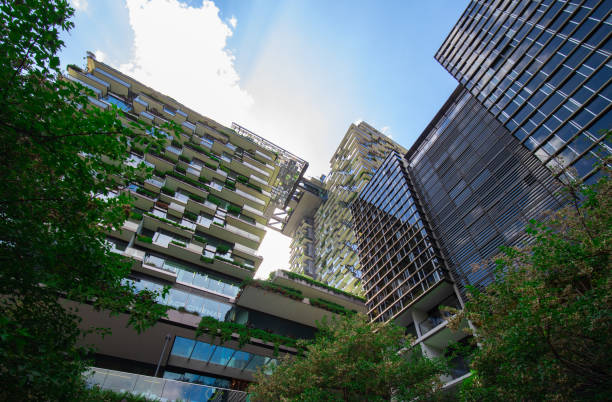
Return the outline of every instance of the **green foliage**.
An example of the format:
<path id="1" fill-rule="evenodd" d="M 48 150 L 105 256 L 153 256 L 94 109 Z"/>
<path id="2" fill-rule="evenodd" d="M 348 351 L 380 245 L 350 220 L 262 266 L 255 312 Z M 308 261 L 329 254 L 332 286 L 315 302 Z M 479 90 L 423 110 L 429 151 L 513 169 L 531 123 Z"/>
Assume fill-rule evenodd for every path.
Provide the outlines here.
<path id="1" fill-rule="evenodd" d="M 214 258 L 212 258 L 202 255 L 200 258 L 200 260 L 206 263 L 210 264 L 214 263 Z"/>
<path id="2" fill-rule="evenodd" d="M 184 217 L 190 220 L 195 221 L 197 220 L 198 215 L 194 213 L 189 211 L 185 211 L 184 213 Z"/>
<path id="3" fill-rule="evenodd" d="M 315 280 L 309 277 L 299 274 L 290 271 L 282 270 L 282 272 L 291 278 L 297 280 L 304 281 L 312 285 L 329 290 L 335 293 L 348 296 L 365 302 L 364 298 L 341 290 L 330 286 L 321 282 Z"/>
<path id="4" fill-rule="evenodd" d="M 198 235 L 193 235 L 193 240 L 194 240 L 205 245 L 207 244 L 207 240 L 203 237 Z"/>
<path id="5" fill-rule="evenodd" d="M 280 285 L 267 281 L 260 280 L 254 279 L 249 279 L 242 282 L 240 286 L 242 288 L 248 286 L 252 286 L 260 288 L 277 293 L 296 300 L 302 301 L 304 297 L 301 291 L 288 287 Z"/>
<path id="6" fill-rule="evenodd" d="M 216 251 L 221 254 L 225 254 L 229 251 L 231 247 L 229 245 L 221 244 L 216 246 Z"/>
<path id="7" fill-rule="evenodd" d="M 217 165 L 211 164 L 213 163 L 205 162 L 205 166 L 214 171 L 218 170 L 217 169 Z"/>
<path id="8" fill-rule="evenodd" d="M 0 309 L 0 400 L 71 400 L 78 385 L 83 365 L 76 343 L 82 334 L 75 316 L 61 306 L 60 297 L 90 304 L 96 309 L 130 313 L 129 324 L 140 331 L 166 314 L 164 309 L 156 304 L 150 293 L 134 294 L 132 286 L 121 281 L 130 271 L 132 262 L 112 252 L 106 244 L 106 236 L 109 231 L 120 228 L 129 214 L 132 199 L 128 192 L 112 197 L 109 188 L 126 188 L 128 184 L 149 176 L 144 169 L 125 165 L 131 145 L 146 150 L 162 143 L 161 135 L 145 135 L 146 123 L 123 120 L 124 114 L 117 106 L 102 110 L 89 104 L 88 95 L 95 95 L 83 86 L 62 78 L 57 54 L 64 45 L 59 36 L 74 26 L 70 19 L 74 11 L 65 0 L 0 1 L 0 66 L 0 165 L 5 166 L 0 183 Z"/>
<path id="9" fill-rule="evenodd" d="M 228 174 L 230 173 L 230 169 L 224 165 L 222 164 L 220 164 L 219 167 L 219 169 L 227 173 Z"/>
<path id="10" fill-rule="evenodd" d="M 177 172 L 173 171 L 167 172 L 167 175 L 171 176 L 179 180 L 189 184 L 197 188 L 203 188 L 203 187 L 199 181 L 192 179 L 184 175 L 185 171 L 183 168 L 181 173 L 178 172 L 182 170 L 177 165 Z"/>
<path id="11" fill-rule="evenodd" d="M 256 185 L 249 182 L 250 183 L 246 183 L 247 186 L 261 193 L 263 192 L 262 188 Z"/>
<path id="12" fill-rule="evenodd" d="M 577 183 L 571 183 L 567 188 L 570 204 L 552 215 L 546 222 L 531 222 L 527 230 L 531 246 L 522 248 L 506 248 L 496 259 L 495 281 L 482 292 L 472 287 L 465 311 L 457 315 L 451 325 L 465 317 L 477 326 L 475 338 L 481 346 L 472 357 L 472 367 L 476 372 L 472 380 L 463 385 L 461 396 L 465 400 L 607 400 L 612 393 L 612 362 L 610 358 L 612 318 L 612 188 L 610 178 L 604 177 L 596 185 L 584 187 Z"/>
<path id="13" fill-rule="evenodd" d="M 232 204 L 230 204 L 229 206 L 228 204 L 227 210 L 229 213 L 237 216 L 242 212 L 242 208 L 239 207 Z"/>
<path id="14" fill-rule="evenodd" d="M 226 202 L 215 196 L 211 194 L 208 194 L 207 196 L 207 200 L 219 206 L 223 206 Z"/>
<path id="15" fill-rule="evenodd" d="M 181 225 L 173 221 L 157 216 L 152 213 L 148 212 L 145 212 L 145 216 L 146 215 L 152 218 L 171 225 L 181 229 L 193 232 L 191 228 Z"/>
<path id="16" fill-rule="evenodd" d="M 153 240 L 150 236 L 138 235 L 137 234 L 137 239 L 142 242 L 152 244 Z"/>
<path id="17" fill-rule="evenodd" d="M 193 194 L 189 194 L 189 198 L 195 201 L 203 204 L 205 200 L 204 198 L 198 195 Z"/>
<path id="18" fill-rule="evenodd" d="M 412 339 L 404 335 L 404 329 L 391 324 L 371 323 L 365 315 L 355 314 L 332 321 L 320 323 L 318 335 L 314 342 L 301 343 L 306 350 L 297 356 L 285 357 L 269 376 L 260 371 L 256 375 L 256 382 L 249 387 L 253 401 L 387 401 L 391 400 L 406 401 L 427 401 L 434 400 L 441 386 L 439 376 L 447 371 L 445 360 L 425 358 L 417 347 L 411 350 L 404 349 Z M 406 351 L 402 354 L 397 352 L 402 349 Z"/>
<path id="19" fill-rule="evenodd" d="M 178 246 L 182 247 L 186 247 L 187 246 L 186 243 L 175 240 L 171 240 L 170 243 L 171 243 Z"/>
<path id="20" fill-rule="evenodd" d="M 246 176 L 240 175 L 237 176 L 237 181 L 242 182 L 240 183 L 246 184 L 250 181 L 249 180 Z"/>
<path id="21" fill-rule="evenodd" d="M 170 188 L 166 186 L 164 186 L 161 188 L 161 192 L 165 194 L 170 196 L 174 196 L 175 195 L 175 191 Z"/>
<path id="22" fill-rule="evenodd" d="M 334 313 L 344 315 L 348 315 L 358 313 L 354 310 L 349 310 L 342 306 L 336 303 L 331 302 L 320 298 L 316 298 L 314 299 L 310 299 L 310 304 L 317 307 L 327 310 Z"/>
<path id="23" fill-rule="evenodd" d="M 180 160 L 186 163 L 190 163 L 192 161 L 186 156 L 181 154 L 180 156 L 179 154 L 179 160 Z"/>
<path id="24" fill-rule="evenodd" d="M 143 215 L 140 213 L 133 211 L 131 211 L 130 214 L 130 218 L 135 220 L 138 221 L 142 221 L 143 219 Z"/>
<path id="25" fill-rule="evenodd" d="M 265 342 L 269 342 L 275 344 L 275 350 L 278 350 L 278 346 L 282 345 L 294 348 L 298 347 L 297 342 L 295 339 L 265 331 L 260 329 L 250 328 L 242 324 L 220 321 L 212 317 L 203 317 L 196 332 L 196 338 L 204 333 L 210 333 L 213 337 L 218 336 L 222 344 L 231 339 L 233 333 L 239 334 L 239 346 L 241 347 L 250 342 L 252 342 L 252 338 L 260 339 Z"/>
<path id="26" fill-rule="evenodd" d="M 111 390 L 104 390 L 97 386 L 90 388 L 83 388 L 77 392 L 74 393 L 74 401 L 85 402 L 141 402 L 158 401 L 158 399 L 150 399 L 143 396 L 132 394 L 128 392 L 119 393 Z"/>
<path id="27" fill-rule="evenodd" d="M 180 173 L 184 175 L 185 173 L 186 175 L 186 169 L 180 166 L 175 166 L 175 170 Z"/>
<path id="28" fill-rule="evenodd" d="M 171 141 L 171 145 L 175 147 L 180 149 L 181 147 L 182 149 L 182 144 L 177 140 L 174 139 Z"/>
<path id="29" fill-rule="evenodd" d="M 136 191 L 139 194 L 143 195 L 152 199 L 157 199 L 157 194 L 154 192 L 147 189 L 143 187 L 138 187 Z"/>
<path id="30" fill-rule="evenodd" d="M 235 182 L 232 181 L 228 179 L 228 180 L 225 181 L 225 187 L 233 191 L 235 191 L 236 187 L 235 186 Z"/>

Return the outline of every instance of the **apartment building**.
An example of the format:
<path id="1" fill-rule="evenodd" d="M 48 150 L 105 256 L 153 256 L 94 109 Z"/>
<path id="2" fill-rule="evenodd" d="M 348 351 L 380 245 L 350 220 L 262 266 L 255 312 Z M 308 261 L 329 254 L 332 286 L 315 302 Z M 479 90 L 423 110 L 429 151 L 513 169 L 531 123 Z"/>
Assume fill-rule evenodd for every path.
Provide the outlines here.
<path id="1" fill-rule="evenodd" d="M 316 206 L 314 200 L 309 203 L 297 203 L 293 209 L 288 212 L 282 232 L 292 237 L 291 250 L 291 270 L 313 277 L 331 286 L 359 295 L 363 294 L 361 283 L 361 272 L 358 256 L 350 205 L 359 191 L 364 187 L 390 151 L 394 150 L 404 153 L 405 149 L 365 122 L 359 122 L 350 126 L 330 161 L 330 173 L 322 180 L 323 190 Z"/>
<path id="2" fill-rule="evenodd" d="M 86 67 L 69 66 L 67 78 L 83 85 L 94 93 L 89 99 L 93 107 L 105 109 L 115 105 L 123 111 L 126 121 L 139 120 L 158 127 L 171 120 L 184 131 L 177 137 L 168 133 L 164 148 L 146 152 L 133 143 L 128 163 L 134 166 L 143 164 L 153 169 L 154 177 L 132 183 L 125 189 L 134 199 L 134 208 L 122 228 L 107 235 L 113 251 L 133 259 L 132 272 L 127 280 L 137 289 L 159 290 L 170 285 L 170 293 L 157 301 L 170 307 L 167 316 L 141 335 L 126 327 L 127 313 L 113 318 L 86 305 L 78 306 L 85 326 L 112 328 L 112 336 L 91 335 L 84 341 L 97 347 L 90 381 L 105 388 L 169 400 L 208 400 L 212 398 L 247 400 L 244 391 L 257 369 L 269 369 L 281 355 L 296 353 L 295 339 L 314 337 L 317 322 L 323 317 L 365 310 L 358 298 L 328 289 L 293 273 L 278 271 L 267 281 L 252 279 L 263 258 L 257 254 L 273 209 L 289 202 L 307 165 L 303 160 L 236 124 L 229 129 L 97 60 L 89 53 Z M 247 332 L 247 340 L 236 333 L 224 341 L 210 331 L 195 337 L 200 322 L 212 322 L 216 325 L 231 324 Z"/>
<path id="3" fill-rule="evenodd" d="M 597 166 L 603 156 L 610 155 L 609 139 L 601 131 L 612 128 L 610 113 L 612 66 L 610 62 L 612 25 L 609 20 L 612 3 L 603 1 L 487 1 L 473 0 L 436 54 L 436 59 L 459 81 L 459 85 L 403 158 L 392 152 L 352 205 L 368 312 L 373 320 L 394 320 L 416 336 L 416 342 L 427 356 L 441 356 L 451 342 L 466 342 L 465 334 L 448 330 L 441 306 L 462 307 L 468 285 L 485 288 L 492 278 L 492 265 L 486 264 L 474 265 L 494 256 L 502 245 L 511 246 L 525 244 L 525 224 L 531 219 L 542 218 L 544 210 L 560 208 L 565 202 L 559 192 L 562 180 L 579 177 L 589 184 L 600 176 Z M 449 389 L 469 375 L 465 362 L 457 359 L 452 377 L 445 379 Z"/>

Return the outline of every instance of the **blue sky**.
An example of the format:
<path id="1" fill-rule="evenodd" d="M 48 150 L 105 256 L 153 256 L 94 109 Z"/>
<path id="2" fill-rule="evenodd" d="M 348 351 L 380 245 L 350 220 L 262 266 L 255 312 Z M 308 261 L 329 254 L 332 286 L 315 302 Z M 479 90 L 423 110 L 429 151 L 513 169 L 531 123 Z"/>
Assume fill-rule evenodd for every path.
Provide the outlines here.
<path id="1" fill-rule="evenodd" d="M 76 27 L 63 37 L 67 45 L 61 55 L 62 63 L 82 64 L 86 50 L 93 51 L 108 64 L 171 96 L 197 111 L 227 125 L 234 120 L 310 162 L 308 175 L 317 176 L 327 172 L 329 159 L 352 121 L 363 120 L 382 130 L 403 146 L 409 147 L 427 125 L 455 87 L 457 83 L 432 57 L 467 5 L 468 0 L 410 1 L 311 0 L 307 1 L 245 0 L 210 1 L 204 0 L 70 0 L 77 11 L 74 20 Z M 260 249 L 266 269 L 286 265 L 288 240 L 269 234 Z"/>

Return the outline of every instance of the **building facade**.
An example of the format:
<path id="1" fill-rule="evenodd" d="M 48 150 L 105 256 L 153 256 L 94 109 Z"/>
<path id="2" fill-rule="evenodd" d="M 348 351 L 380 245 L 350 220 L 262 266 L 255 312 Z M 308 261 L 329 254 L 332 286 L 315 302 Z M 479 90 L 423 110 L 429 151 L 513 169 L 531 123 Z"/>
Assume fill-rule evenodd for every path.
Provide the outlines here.
<path id="1" fill-rule="evenodd" d="M 113 318 L 86 305 L 79 306 L 84 327 L 107 327 L 112 329 L 112 336 L 101 337 L 93 334 L 84 341 L 97 347 L 90 381 L 109 389 L 132 392 L 168 400 L 207 400 L 214 397 L 246 401 L 245 387 L 254 379 L 254 371 L 271 367 L 279 355 L 295 353 L 295 339 L 314 337 L 317 320 L 351 310 L 364 311 L 361 300 L 298 279 L 280 271 L 269 281 L 252 280 L 262 260 L 257 250 L 265 234 L 271 211 L 279 205 L 286 205 L 292 197 L 307 164 L 297 157 L 240 126 L 225 127 L 108 66 L 89 55 L 86 68 L 69 65 L 67 78 L 81 84 L 93 93 L 89 98 L 92 108 L 121 108 L 125 120 L 143 121 L 158 130 L 170 120 L 182 127 L 182 134 L 166 134 L 165 147 L 146 151 L 133 144 L 128 162 L 132 166 L 145 166 L 153 169 L 153 177 L 132 183 L 122 191 L 129 192 L 134 201 L 130 216 L 121 229 L 110 233 L 107 240 L 113 251 L 133 259 L 132 272 L 126 280 L 136 289 L 162 290 L 166 286 L 170 287 L 168 294 L 156 301 L 169 307 L 167 317 L 140 335 L 127 326 L 127 313 Z M 201 320 L 240 325 L 246 330 L 259 329 L 271 334 L 265 339 L 251 337 L 245 345 L 235 333 L 225 343 L 211 333 L 195 336 Z"/>
<path id="2" fill-rule="evenodd" d="M 572 167 L 563 173 L 590 181 L 597 180 L 597 170 L 594 165 L 603 156 L 611 154 L 610 141 L 605 139 L 602 131 L 612 128 L 612 82 L 611 43 L 612 22 L 609 17 L 612 10 L 612 2 L 604 0 L 568 1 L 491 1 L 480 0 L 471 2 L 434 57 L 501 122 L 514 137 L 544 164 L 555 171 Z"/>
<path id="3" fill-rule="evenodd" d="M 612 128 L 610 113 L 612 71 L 610 37 L 612 26 L 609 20 L 612 3 L 604 1 L 487 1 L 473 0 L 436 54 L 436 59 L 459 81 L 459 85 L 404 157 L 392 154 L 360 193 L 352 209 L 357 232 L 368 310 L 372 319 L 393 320 L 415 335 L 425 354 L 435 356 L 443 354 L 450 342 L 465 342 L 461 335 L 448 330 L 440 306 L 462 307 L 468 286 L 485 288 L 492 278 L 491 259 L 501 247 L 526 244 L 525 226 L 530 219 L 542 219 L 545 211 L 561 207 L 565 201 L 559 192 L 562 180 L 579 178 L 590 184 L 599 176 L 597 165 L 603 157 L 610 155 L 610 144 L 603 131 Z M 420 255 L 436 262 L 436 269 L 411 255 L 413 238 L 421 243 Z M 451 387 L 468 374 L 464 363 L 457 362 L 456 371 L 446 386 Z M 414 219 L 405 221 L 403 205 L 414 205 Z M 415 279 L 432 277 L 428 282 Z"/>
<path id="4" fill-rule="evenodd" d="M 357 253 L 357 247 L 350 206 L 357 194 L 365 185 L 390 151 L 406 152 L 404 148 L 365 122 L 361 122 L 350 126 L 330 161 L 330 172 L 322 182 L 324 191 L 319 205 L 305 213 L 308 204 L 298 205 L 287 215 L 287 222 L 297 222 L 293 225 L 286 225 L 283 233 L 291 235 L 293 239 L 291 247 L 292 270 L 308 275 L 329 285 L 359 295 L 363 294 L 361 283 L 362 274 Z M 301 230 L 292 232 L 294 227 Z"/>

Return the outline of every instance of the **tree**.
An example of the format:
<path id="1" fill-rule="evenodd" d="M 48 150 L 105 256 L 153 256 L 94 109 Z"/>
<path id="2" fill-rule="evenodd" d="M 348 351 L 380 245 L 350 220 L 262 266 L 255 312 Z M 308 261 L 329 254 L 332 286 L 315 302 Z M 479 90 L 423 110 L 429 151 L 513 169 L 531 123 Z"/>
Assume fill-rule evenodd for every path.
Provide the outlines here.
<path id="1" fill-rule="evenodd" d="M 611 268 L 612 226 L 612 189 L 610 180 L 606 175 L 596 184 L 590 187 L 575 183 L 567 185 L 568 205 L 550 216 L 545 222 L 532 221 L 527 230 L 532 242 L 526 247 L 506 248 L 496 259 L 496 274 L 494 282 L 483 291 L 470 288 L 470 299 L 463 312 L 454 317 L 454 325 L 464 316 L 476 326 L 475 337 L 480 346 L 472 357 L 473 377 L 464 383 L 461 395 L 464 400 L 607 400 L 612 394 L 612 336 L 612 272 Z"/>
<path id="2" fill-rule="evenodd" d="M 131 200 L 127 192 L 120 193 L 130 182 L 142 180 L 149 173 L 140 166 L 135 168 L 124 164 L 128 157 L 130 144 L 140 144 L 144 147 L 161 146 L 161 133 L 154 131 L 153 136 L 144 134 L 149 127 L 134 121 L 128 125 L 121 122 L 122 112 L 116 108 L 102 110 L 89 105 L 88 97 L 92 92 L 61 77 L 57 53 L 63 45 L 58 33 L 73 26 L 69 19 L 74 11 L 65 0 L 0 0 L 0 116 L 0 164 L 3 170 L 0 182 L 0 364 L 0 399 L 68 400 L 85 365 L 80 358 L 84 350 L 77 347 L 76 342 L 84 333 L 79 329 L 77 316 L 60 305 L 60 298 L 91 304 L 97 309 L 131 313 L 130 323 L 140 331 L 165 314 L 165 308 L 155 303 L 156 293 L 144 291 L 137 294 L 123 279 L 130 271 L 130 262 L 111 252 L 106 240 L 107 232 L 120 228 L 129 213 Z"/>
<path id="3" fill-rule="evenodd" d="M 439 376 L 447 371 L 447 364 L 441 359 L 426 359 L 417 347 L 410 349 L 411 337 L 404 335 L 405 329 L 392 324 L 370 323 L 365 315 L 356 314 L 343 317 L 330 322 L 324 321 L 320 326 L 315 340 L 311 343 L 304 345 L 303 353 L 293 357 L 285 357 L 269 376 L 262 372 L 257 373 L 257 382 L 249 390 L 256 401 L 389 401 L 392 397 L 397 400 L 429 400 L 441 385 Z"/>

